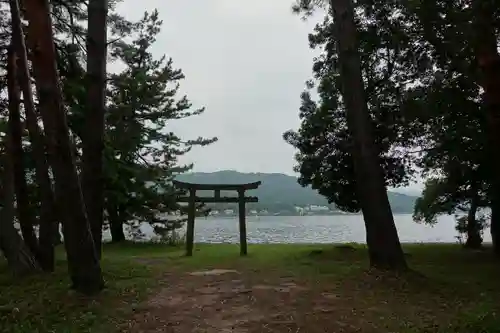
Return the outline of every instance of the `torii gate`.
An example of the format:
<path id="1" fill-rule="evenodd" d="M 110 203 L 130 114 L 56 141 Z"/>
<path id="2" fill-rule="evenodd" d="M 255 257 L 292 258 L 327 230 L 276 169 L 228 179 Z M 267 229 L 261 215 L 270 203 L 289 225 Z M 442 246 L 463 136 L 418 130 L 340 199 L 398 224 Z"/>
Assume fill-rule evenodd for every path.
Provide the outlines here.
<path id="1" fill-rule="evenodd" d="M 188 183 L 174 180 L 173 184 L 180 189 L 188 190 L 189 194 L 187 197 L 178 197 L 177 202 L 188 202 L 188 214 L 186 238 L 186 256 L 193 256 L 195 216 L 196 214 L 196 203 L 238 203 L 239 217 L 240 247 L 240 256 L 247 256 L 246 210 L 246 202 L 258 202 L 258 197 L 245 197 L 245 190 L 257 189 L 261 185 L 261 181 L 244 184 L 206 184 Z M 213 190 L 215 195 L 207 197 L 196 197 L 196 190 Z M 237 191 L 239 197 L 220 197 L 220 191 Z"/>

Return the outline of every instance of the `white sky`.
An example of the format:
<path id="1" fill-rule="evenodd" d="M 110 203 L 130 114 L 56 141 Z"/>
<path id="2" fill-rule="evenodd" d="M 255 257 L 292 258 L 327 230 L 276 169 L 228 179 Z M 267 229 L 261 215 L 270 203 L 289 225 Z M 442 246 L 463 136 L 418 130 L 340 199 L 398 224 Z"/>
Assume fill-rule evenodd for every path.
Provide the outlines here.
<path id="1" fill-rule="evenodd" d="M 300 104 L 299 94 L 303 91 L 305 81 L 311 77 L 314 52 L 309 49 L 307 36 L 312 30 L 317 20 L 313 18 L 305 22 L 291 12 L 292 0 L 140 0 L 126 0 L 118 6 L 118 11 L 128 19 L 139 19 L 145 11 L 157 9 L 163 22 L 163 29 L 152 51 L 159 57 L 164 54 L 173 58 L 174 67 L 183 69 L 186 78 L 181 84 L 181 91 L 187 94 L 195 107 L 206 106 L 206 111 L 203 115 L 175 122 L 171 128 L 183 138 L 208 137 L 217 136 L 220 140 L 211 146 L 195 149 L 182 161 L 195 163 L 195 171 L 211 171 L 231 169 L 243 172 L 272 172 L 293 174 L 294 158 L 294 149 L 283 141 L 282 135 L 284 131 L 299 127 L 298 111 Z M 415 185 L 407 190 L 421 189 L 421 185 Z"/>

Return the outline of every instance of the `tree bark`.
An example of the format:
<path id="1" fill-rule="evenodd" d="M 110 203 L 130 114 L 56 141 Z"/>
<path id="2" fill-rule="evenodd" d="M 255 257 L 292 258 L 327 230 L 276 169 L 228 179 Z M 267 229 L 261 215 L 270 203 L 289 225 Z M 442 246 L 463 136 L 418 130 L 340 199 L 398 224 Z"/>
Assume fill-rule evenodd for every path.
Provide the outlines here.
<path id="1" fill-rule="evenodd" d="M 10 146 L 10 152 L 13 165 L 14 187 L 17 206 L 17 214 L 22 234 L 25 242 L 31 252 L 38 260 L 38 240 L 34 230 L 34 221 L 30 211 L 30 202 L 28 196 L 28 188 L 25 171 L 24 160 L 24 153 L 22 145 L 22 127 L 20 111 L 20 92 L 17 80 L 17 76 L 16 55 L 13 44 L 11 44 L 8 51 L 7 77 L 9 114 L 8 123 L 9 134 L 11 138 Z"/>
<path id="2" fill-rule="evenodd" d="M 82 178 L 82 187 L 96 252 L 100 258 L 102 241 L 104 187 L 103 168 L 104 128 L 106 77 L 107 37 L 107 17 L 108 5 L 107 0 L 89 0 L 88 11 L 87 56 L 87 72 L 86 76 L 87 92 L 87 108 L 84 118 L 84 127 L 82 141 L 83 146 L 82 159 L 83 163 Z"/>
<path id="3" fill-rule="evenodd" d="M 113 244 L 114 243 L 118 243 L 123 242 L 126 240 L 123 228 L 123 221 L 121 221 L 118 217 L 116 220 L 110 219 L 110 230 Z"/>
<path id="4" fill-rule="evenodd" d="M 482 76 L 480 84 L 484 90 L 484 98 L 487 122 L 488 146 L 489 156 L 491 156 L 490 174 L 492 187 L 491 192 L 491 197 L 493 213 L 499 213 L 496 208 L 500 208 L 500 159 L 496 157 L 500 146 L 500 56 L 498 52 L 497 39 L 493 17 L 496 7 L 496 2 L 489 0 L 482 0 L 480 1 L 472 1 L 473 21 L 473 36 L 471 42 L 474 48 L 478 65 Z M 497 218 L 492 217 L 491 230 L 493 240 L 500 240 L 500 226 L 495 225 L 500 222 Z M 500 258 L 500 242 L 494 242 L 494 251 Z"/>
<path id="5" fill-rule="evenodd" d="M 96 253 L 84 204 L 79 178 L 77 172 L 73 149 L 60 89 L 56 61 L 51 19 L 48 0 L 24 0 L 26 16 L 29 22 L 28 38 L 33 54 L 33 64 L 34 76 L 41 106 L 41 113 L 49 149 L 49 159 L 54 175 L 57 197 L 64 197 L 64 201 L 58 200 L 58 209 L 63 223 L 64 241 L 67 253 L 69 273 L 72 281 L 72 287 L 78 291 L 88 294 L 99 292 L 104 286 L 100 264 Z"/>
<path id="6" fill-rule="evenodd" d="M 124 223 L 122 218 L 122 214 L 119 213 L 119 209 L 117 205 L 109 204 L 107 210 L 110 230 L 112 241 L 113 243 L 117 243 L 125 241 L 125 236 L 123 228 Z"/>
<path id="7" fill-rule="evenodd" d="M 0 199 L 1 206 L 0 215 L 0 249 L 6 258 L 8 266 L 16 276 L 23 276 L 29 274 L 34 273 L 39 271 L 38 263 L 26 245 L 14 226 L 15 207 L 14 206 L 14 191 L 12 163 L 10 153 L 11 149 L 10 140 L 10 135 L 7 135 L 4 148 L 0 160 L 2 168 L 1 178 Z"/>
<path id="8" fill-rule="evenodd" d="M 362 210 L 365 223 L 368 247 L 371 265 L 379 268 L 390 269 L 406 269 L 407 265 L 397 232 L 388 198 L 383 171 L 381 167 L 372 134 L 372 126 L 365 95 L 361 69 L 353 5 L 351 0 L 330 0 L 331 8 L 335 24 L 334 34 L 339 52 L 339 60 L 342 85 L 342 93 L 346 109 L 348 128 L 352 135 L 354 143 L 353 155 L 356 174 L 357 192 Z"/>
<path id="9" fill-rule="evenodd" d="M 479 197 L 477 191 L 473 189 L 471 204 L 469 209 L 467 221 L 467 239 L 465 245 L 466 248 L 477 249 L 481 248 L 482 242 L 481 231 L 476 218 L 476 214 L 478 209 Z"/>
<path id="10" fill-rule="evenodd" d="M 57 223 L 56 219 L 55 204 L 51 181 L 49 175 L 49 168 L 45 152 L 44 137 L 38 125 L 38 121 L 34 103 L 28 67 L 27 53 L 20 15 L 19 4 L 17 0 L 10 0 L 10 4 L 12 20 L 12 39 L 18 58 L 18 74 L 19 81 L 23 94 L 23 99 L 26 118 L 26 122 L 32 147 L 33 156 L 35 163 L 35 178 L 41 193 L 41 209 L 40 216 L 38 258 L 42 269 L 50 272 L 54 270 L 55 259 L 54 252 L 54 234 L 52 230 Z"/>

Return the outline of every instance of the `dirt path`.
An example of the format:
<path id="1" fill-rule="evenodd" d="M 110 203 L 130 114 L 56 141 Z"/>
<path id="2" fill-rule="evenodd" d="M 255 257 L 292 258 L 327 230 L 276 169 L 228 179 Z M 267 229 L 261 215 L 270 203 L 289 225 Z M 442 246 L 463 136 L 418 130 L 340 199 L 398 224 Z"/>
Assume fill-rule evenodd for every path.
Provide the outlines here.
<path id="1" fill-rule="evenodd" d="M 343 316 L 352 310 L 337 306 L 337 296 L 333 293 L 326 293 L 311 286 L 301 285 L 289 278 L 277 278 L 263 282 L 259 277 L 252 277 L 233 270 L 210 270 L 212 271 L 193 272 L 178 276 L 176 281 L 160 291 L 138 310 L 134 318 L 123 331 L 131 333 L 148 332 L 170 332 L 183 333 L 200 332 L 213 333 L 282 332 L 357 332 L 361 330 L 342 321 Z M 369 332 L 365 327 L 362 332 Z"/>

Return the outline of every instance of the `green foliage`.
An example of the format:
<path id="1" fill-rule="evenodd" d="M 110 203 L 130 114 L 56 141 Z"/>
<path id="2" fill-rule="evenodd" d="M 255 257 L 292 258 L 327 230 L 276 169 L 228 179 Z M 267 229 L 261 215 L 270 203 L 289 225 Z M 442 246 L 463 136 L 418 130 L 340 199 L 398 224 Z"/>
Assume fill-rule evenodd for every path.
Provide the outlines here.
<path id="1" fill-rule="evenodd" d="M 186 240 L 186 234 L 182 233 L 175 229 L 171 229 L 173 230 L 157 230 L 155 231 L 157 235 L 151 239 L 150 240 L 151 243 L 155 243 L 162 244 L 173 247 L 177 247 L 185 244 Z"/>
<path id="2" fill-rule="evenodd" d="M 407 113 L 421 152 L 415 162 L 423 171 L 424 176 L 440 175 L 437 178 L 433 177 L 428 181 L 421 200 L 417 201 L 415 209 L 416 220 L 434 223 L 437 215 L 443 213 L 451 213 L 457 210 L 465 211 L 473 196 L 479 195 L 480 199 L 479 206 L 489 206 L 488 198 L 491 156 L 486 153 L 487 141 L 485 112 L 479 82 L 478 69 L 471 43 L 472 31 L 470 24 L 472 14 L 468 5 L 459 1 L 417 1 L 408 3 L 406 11 L 411 13 L 411 23 L 413 27 L 413 33 L 418 39 L 422 49 L 428 54 L 432 71 L 427 74 L 423 83 L 412 88 L 408 93 Z"/>
<path id="3" fill-rule="evenodd" d="M 455 229 L 458 234 L 457 238 L 460 243 L 463 244 L 465 243 L 465 239 L 468 232 L 468 216 L 456 216 L 456 224 Z M 489 225 L 487 221 L 490 217 L 484 214 L 476 217 L 477 228 L 482 239 L 484 231 Z"/>
<path id="4" fill-rule="evenodd" d="M 451 181 L 449 177 L 445 178 L 429 178 L 426 182 L 421 197 L 416 200 L 414 208 L 413 219 L 418 222 L 423 222 L 431 225 L 437 223 L 437 218 L 439 215 L 446 214 L 450 215 L 455 214 L 463 214 L 469 211 L 474 196 L 478 199 L 477 204 L 479 208 L 488 206 L 488 202 L 485 197 L 481 198 L 481 192 L 474 193 L 470 188 L 463 190 L 457 186 L 455 182 Z"/>
<path id="5" fill-rule="evenodd" d="M 110 60 L 121 63 L 123 70 L 118 73 L 108 73 L 106 127 L 104 153 L 106 215 L 109 219 L 111 209 L 118 215 L 120 222 L 127 223 L 136 228 L 140 222 L 149 222 L 162 237 L 171 237 L 172 230 L 182 226 L 182 220 L 167 221 L 166 215 L 181 208 L 174 202 L 177 193 L 171 185 L 173 177 L 190 169 L 192 165 L 179 165 L 178 158 L 190 151 L 193 146 L 203 146 L 215 142 L 216 138 L 200 138 L 185 139 L 168 130 L 171 122 L 203 113 L 204 108 L 193 109 L 187 97 L 178 95 L 179 83 L 184 77 L 181 70 L 174 68 L 172 59 L 164 57 L 154 58 L 151 51 L 162 24 L 157 11 L 145 15 L 139 22 L 131 22 L 118 15 L 114 9 L 118 1 L 109 1 L 109 46 Z M 85 58 L 87 6 L 75 0 L 57 0 L 51 6 L 56 36 L 55 43 L 58 66 L 69 126 L 73 137 L 78 168 L 80 167 L 81 143 L 83 120 L 87 99 Z M 38 216 L 40 203 L 39 191 L 34 180 L 34 165 L 27 136 L 25 134 L 26 163 L 33 213 Z M 0 4 L 1 15 L 0 22 L 0 45 L 6 45 L 10 40 L 10 25 L 8 7 Z M 5 90 L 4 73 L 0 68 L 0 91 Z M 7 48 L 0 48 L 0 66 L 5 64 L 3 51 Z M 5 103 L 4 95 L 0 93 L 0 106 Z"/>
<path id="6" fill-rule="evenodd" d="M 437 217 L 442 214 L 453 214 L 457 208 L 457 196 L 453 196 L 456 192 L 456 188 L 445 179 L 439 178 L 431 178 L 426 181 L 422 196 L 416 200 L 413 215 L 413 219 L 418 222 L 424 222 L 428 224 L 433 224 L 437 223 Z"/>

